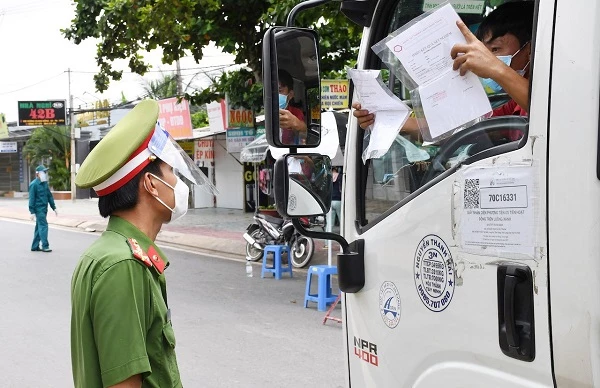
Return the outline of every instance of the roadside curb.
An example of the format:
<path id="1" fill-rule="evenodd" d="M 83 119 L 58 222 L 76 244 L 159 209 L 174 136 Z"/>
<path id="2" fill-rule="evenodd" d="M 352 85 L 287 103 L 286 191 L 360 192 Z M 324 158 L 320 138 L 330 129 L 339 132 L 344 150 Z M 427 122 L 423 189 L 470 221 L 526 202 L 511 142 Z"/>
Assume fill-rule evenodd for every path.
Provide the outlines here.
<path id="1" fill-rule="evenodd" d="M 192 249 L 204 254 L 219 254 L 238 257 L 245 260 L 245 243 L 217 237 L 168 231 L 163 230 L 157 235 L 156 242 L 169 244 L 178 247 Z M 48 219 L 48 224 L 58 226 L 77 229 L 91 233 L 100 233 L 105 231 L 107 223 L 62 217 L 53 217 Z M 29 215 L 22 212 L 13 211 L 9 209 L 0 209 L 0 218 L 13 219 L 31 222 Z"/>
<path id="2" fill-rule="evenodd" d="M 226 236 L 211 235 L 191 232 L 167 230 L 162 229 L 157 235 L 156 243 L 166 245 L 176 249 L 189 250 L 199 254 L 208 256 L 215 255 L 242 262 L 246 262 L 246 243 L 240 231 L 238 238 L 228 232 Z M 60 215 L 57 217 L 49 212 L 48 221 L 49 225 L 70 228 L 87 233 L 102 233 L 106 228 L 108 221 L 98 217 Z M 18 209 L 7 207 L 0 207 L 0 218 L 24 221 L 33 225 L 28 212 Z M 326 252 L 316 247 L 315 255 L 312 260 L 311 265 L 327 263 Z M 309 268 L 294 268 L 294 272 L 306 273 Z M 322 240 L 315 240 L 315 244 L 321 244 Z M 256 264 L 261 266 L 260 261 Z"/>

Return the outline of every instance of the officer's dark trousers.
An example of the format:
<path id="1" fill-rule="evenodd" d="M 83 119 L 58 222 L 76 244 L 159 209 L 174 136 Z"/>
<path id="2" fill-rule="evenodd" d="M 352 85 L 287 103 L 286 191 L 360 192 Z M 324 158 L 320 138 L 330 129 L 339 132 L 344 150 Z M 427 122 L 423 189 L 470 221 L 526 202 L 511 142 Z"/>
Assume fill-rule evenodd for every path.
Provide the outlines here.
<path id="1" fill-rule="evenodd" d="M 38 250 L 40 242 L 42 243 L 42 249 L 46 249 L 49 248 L 48 237 L 47 211 L 40 211 L 35 213 L 36 221 L 33 241 L 31 249 L 34 250 Z"/>

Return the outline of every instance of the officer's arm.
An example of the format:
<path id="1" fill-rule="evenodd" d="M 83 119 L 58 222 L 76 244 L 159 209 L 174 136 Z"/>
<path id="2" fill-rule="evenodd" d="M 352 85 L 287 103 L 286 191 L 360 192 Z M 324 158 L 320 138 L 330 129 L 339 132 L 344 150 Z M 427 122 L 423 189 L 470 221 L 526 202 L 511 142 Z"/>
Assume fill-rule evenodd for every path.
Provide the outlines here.
<path id="1" fill-rule="evenodd" d="M 35 214 L 34 203 L 35 205 L 35 193 L 36 191 L 35 186 L 36 188 L 35 184 L 30 184 L 29 189 L 29 203 L 28 205 L 30 214 Z"/>
<path id="2" fill-rule="evenodd" d="M 117 384 L 110 387 L 108 388 L 140 388 L 142 385 L 142 381 L 141 376 L 140 374 L 132 376 L 123 382 Z"/>
<path id="3" fill-rule="evenodd" d="M 52 209 L 55 210 L 56 210 L 56 208 L 53 196 L 51 192 L 49 187 L 47 187 L 48 193 L 48 197 L 49 203 Z"/>
<path id="4" fill-rule="evenodd" d="M 151 368 L 147 351 L 147 337 L 148 329 L 147 324 L 151 309 L 149 281 L 146 275 L 146 267 L 133 260 L 126 260 L 111 266 L 100 275 L 93 286 L 90 303 L 90 314 L 94 331 L 94 339 L 101 371 L 103 384 L 107 386 L 118 385 L 128 381 L 134 376 L 151 372 Z"/>

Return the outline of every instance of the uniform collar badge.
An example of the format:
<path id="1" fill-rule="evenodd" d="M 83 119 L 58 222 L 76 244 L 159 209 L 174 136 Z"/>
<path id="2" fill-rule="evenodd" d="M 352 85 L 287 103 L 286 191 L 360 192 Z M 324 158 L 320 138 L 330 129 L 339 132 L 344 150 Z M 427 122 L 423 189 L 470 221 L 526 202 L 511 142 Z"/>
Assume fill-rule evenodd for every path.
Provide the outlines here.
<path id="1" fill-rule="evenodd" d="M 166 266 L 164 261 L 153 246 L 150 246 L 148 250 L 148 255 L 153 265 L 160 274 L 162 274 L 163 273 Z"/>
<path id="2" fill-rule="evenodd" d="M 133 256 L 143 262 L 147 267 L 151 267 L 153 266 L 152 262 L 140 246 L 136 239 L 132 238 L 129 238 L 128 240 Z"/>

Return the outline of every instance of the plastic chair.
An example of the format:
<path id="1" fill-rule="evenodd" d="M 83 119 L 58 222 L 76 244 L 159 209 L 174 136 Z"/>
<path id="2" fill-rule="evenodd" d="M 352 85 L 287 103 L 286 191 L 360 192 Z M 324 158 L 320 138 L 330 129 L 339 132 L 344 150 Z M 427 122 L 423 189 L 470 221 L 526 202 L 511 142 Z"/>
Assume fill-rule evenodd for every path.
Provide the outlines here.
<path id="1" fill-rule="evenodd" d="M 290 250 L 288 245 L 267 245 L 264 249 L 262 264 L 261 278 L 264 278 L 266 273 L 273 273 L 273 274 L 277 280 L 281 279 L 282 273 L 285 272 L 289 272 L 291 277 L 293 277 L 292 271 L 292 267 L 290 255 Z M 286 252 L 288 256 L 288 264 L 286 268 L 282 266 L 282 252 Z M 269 255 L 269 252 L 273 253 L 273 266 L 271 267 L 267 266 L 267 259 Z"/>
<path id="2" fill-rule="evenodd" d="M 308 302 L 316 302 L 317 304 L 318 311 L 326 311 L 327 305 L 332 303 L 336 300 L 338 293 L 334 294 L 332 293 L 331 276 L 337 274 L 337 266 L 319 265 L 313 265 L 315 266 L 310 266 L 307 274 L 307 278 L 305 294 L 304 307 L 308 308 Z M 318 277 L 317 294 L 312 294 L 310 293 L 313 274 Z"/>

